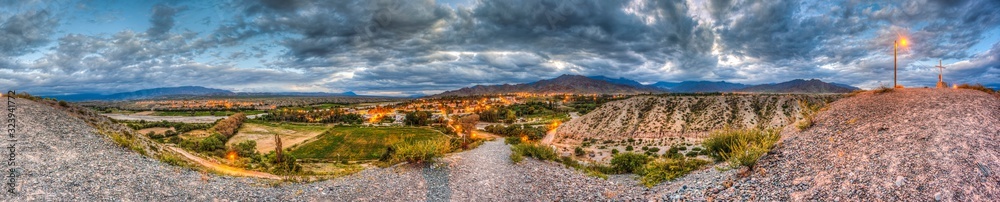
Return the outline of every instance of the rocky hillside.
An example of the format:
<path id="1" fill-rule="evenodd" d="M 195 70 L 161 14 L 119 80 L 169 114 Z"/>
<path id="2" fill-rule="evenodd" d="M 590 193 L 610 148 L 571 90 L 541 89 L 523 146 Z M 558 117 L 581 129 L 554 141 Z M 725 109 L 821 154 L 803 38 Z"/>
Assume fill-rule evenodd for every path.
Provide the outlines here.
<path id="1" fill-rule="evenodd" d="M 816 115 L 814 126 L 801 132 L 793 127 L 786 127 L 782 134 L 782 141 L 777 148 L 760 160 L 749 176 L 738 180 L 735 185 L 717 194 L 714 198 L 726 201 L 865 201 L 869 200 L 904 201 L 994 201 L 1000 198 L 1000 113 L 1000 99 L 980 91 L 961 89 L 904 89 L 878 94 L 868 92 L 834 102 L 826 110 Z"/>
<path id="2" fill-rule="evenodd" d="M 563 75 L 556 78 L 528 83 L 512 85 L 508 84 L 487 86 L 479 85 L 446 92 L 433 96 L 435 97 L 458 96 L 483 95 L 487 95 L 511 93 L 561 94 L 629 94 L 652 93 L 659 93 L 664 91 L 648 87 L 638 87 L 622 84 L 613 83 L 605 80 L 597 79 L 576 75 Z"/>
<path id="3" fill-rule="evenodd" d="M 610 139 L 679 137 L 702 137 L 712 130 L 727 127 L 747 128 L 752 127 L 783 127 L 800 117 L 800 100 L 812 104 L 823 104 L 839 99 L 843 95 L 774 95 L 760 94 L 740 95 L 728 94 L 726 95 L 680 96 L 665 95 L 657 96 L 643 96 L 607 103 L 579 118 L 567 122 L 558 128 L 557 142 L 570 143 L 587 138 Z"/>

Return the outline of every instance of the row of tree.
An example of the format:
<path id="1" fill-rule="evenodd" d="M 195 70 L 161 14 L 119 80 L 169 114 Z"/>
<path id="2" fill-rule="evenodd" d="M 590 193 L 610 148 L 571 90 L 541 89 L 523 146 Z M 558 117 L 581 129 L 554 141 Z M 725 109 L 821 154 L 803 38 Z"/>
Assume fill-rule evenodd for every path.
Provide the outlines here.
<path id="1" fill-rule="evenodd" d="M 323 123 L 337 123 L 360 124 L 365 120 L 360 114 L 348 113 L 345 110 L 337 108 L 337 109 L 309 111 L 303 110 L 272 110 L 266 115 L 260 117 L 259 119 L 267 121 L 292 122 Z"/>

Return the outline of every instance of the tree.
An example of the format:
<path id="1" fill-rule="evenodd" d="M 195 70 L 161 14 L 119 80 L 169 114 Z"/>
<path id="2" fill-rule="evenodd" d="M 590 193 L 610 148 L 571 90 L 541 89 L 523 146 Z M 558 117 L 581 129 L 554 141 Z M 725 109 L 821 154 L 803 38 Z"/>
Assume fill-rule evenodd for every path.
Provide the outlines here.
<path id="1" fill-rule="evenodd" d="M 282 157 L 282 145 L 280 137 L 276 134 L 274 136 L 275 141 L 275 145 L 276 163 L 278 163 L 280 164 L 283 158 Z"/>
<path id="2" fill-rule="evenodd" d="M 459 123 L 458 123 L 464 131 L 461 132 L 466 132 L 463 134 L 471 134 L 473 130 L 474 131 L 479 119 L 479 116 L 475 114 L 470 114 L 459 119 Z"/>

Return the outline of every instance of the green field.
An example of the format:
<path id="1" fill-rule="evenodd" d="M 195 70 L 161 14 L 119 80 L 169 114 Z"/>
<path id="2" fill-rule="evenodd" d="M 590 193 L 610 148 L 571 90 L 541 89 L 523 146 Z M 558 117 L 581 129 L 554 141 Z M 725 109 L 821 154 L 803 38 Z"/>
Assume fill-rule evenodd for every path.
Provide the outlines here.
<path id="1" fill-rule="evenodd" d="M 228 116 L 237 113 L 242 111 L 157 111 L 152 115 L 159 116 Z M 254 115 L 258 114 L 265 113 L 265 111 L 257 110 L 246 110 L 242 112 L 248 115 Z M 214 112 L 214 115 L 211 113 Z"/>
<path id="2" fill-rule="evenodd" d="M 338 161 L 343 160 L 353 161 L 362 160 L 378 160 L 386 151 L 387 147 L 399 143 L 409 143 L 435 139 L 443 141 L 447 141 L 447 136 L 437 131 L 428 128 L 406 127 L 368 127 L 338 126 L 330 129 L 322 134 L 313 141 L 304 144 L 294 148 L 291 153 L 294 157 L 302 159 L 317 159 Z"/>

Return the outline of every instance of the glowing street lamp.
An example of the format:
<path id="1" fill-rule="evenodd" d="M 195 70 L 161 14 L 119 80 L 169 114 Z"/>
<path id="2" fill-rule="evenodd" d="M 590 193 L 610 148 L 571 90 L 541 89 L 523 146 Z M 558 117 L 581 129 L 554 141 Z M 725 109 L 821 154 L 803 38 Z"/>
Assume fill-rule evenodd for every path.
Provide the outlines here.
<path id="1" fill-rule="evenodd" d="M 907 39 L 904 37 L 900 36 L 899 38 L 901 39 L 894 41 L 894 83 L 893 81 L 894 87 L 892 88 L 898 88 L 897 81 L 897 51 L 898 47 L 901 45 L 905 47 L 907 44 Z"/>

